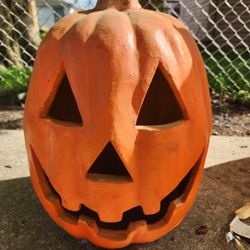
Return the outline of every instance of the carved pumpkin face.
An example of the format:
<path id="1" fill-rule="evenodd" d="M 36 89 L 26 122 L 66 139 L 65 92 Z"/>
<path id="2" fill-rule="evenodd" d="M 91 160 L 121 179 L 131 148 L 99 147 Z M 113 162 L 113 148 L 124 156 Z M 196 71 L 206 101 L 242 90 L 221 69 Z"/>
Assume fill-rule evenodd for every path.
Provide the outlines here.
<path id="1" fill-rule="evenodd" d="M 172 17 L 162 14 L 141 9 L 129 9 L 122 11 L 110 8 L 87 14 L 79 13 L 68 16 L 62 20 L 50 31 L 38 52 L 26 102 L 24 124 L 26 144 L 28 153 L 32 183 L 39 198 L 44 207 L 55 222 L 75 237 L 85 238 L 100 246 L 112 248 L 125 246 L 131 243 L 152 241 L 160 237 L 178 225 L 190 208 L 199 186 L 207 150 L 211 125 L 211 118 L 208 89 L 203 63 L 197 47 L 185 27 Z"/>

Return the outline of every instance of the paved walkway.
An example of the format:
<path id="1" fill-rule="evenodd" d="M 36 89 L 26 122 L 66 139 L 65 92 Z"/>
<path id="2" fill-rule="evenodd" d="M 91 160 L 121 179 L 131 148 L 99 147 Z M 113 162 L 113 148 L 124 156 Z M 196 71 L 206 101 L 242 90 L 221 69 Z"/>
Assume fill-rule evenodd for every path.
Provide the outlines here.
<path id="1" fill-rule="evenodd" d="M 0 130 L 0 180 L 4 180 L 25 177 L 29 176 L 28 166 L 27 162 L 25 148 L 24 143 L 23 130 Z M 219 164 L 250 157 L 250 137 L 237 137 L 215 136 L 211 136 L 210 146 L 208 154 L 206 163 L 206 167 L 211 167 Z"/>

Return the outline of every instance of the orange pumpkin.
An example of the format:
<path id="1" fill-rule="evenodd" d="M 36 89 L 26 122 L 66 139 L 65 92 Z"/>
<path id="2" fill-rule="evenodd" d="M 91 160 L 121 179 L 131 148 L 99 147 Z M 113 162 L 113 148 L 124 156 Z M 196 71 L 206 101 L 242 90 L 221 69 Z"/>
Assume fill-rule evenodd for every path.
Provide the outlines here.
<path id="1" fill-rule="evenodd" d="M 102 0 L 93 11 L 75 13 L 61 20 L 51 29 L 38 51 L 26 102 L 24 122 L 25 136 L 32 182 L 37 195 L 45 209 L 54 221 L 72 235 L 79 238 L 85 238 L 97 245 L 110 248 L 122 247 L 131 243 L 148 242 L 160 238 L 179 224 L 192 205 L 200 183 L 211 130 L 211 116 L 208 86 L 203 61 L 195 43 L 185 27 L 177 19 L 164 14 L 142 9 L 136 0 L 114 1 Z"/>

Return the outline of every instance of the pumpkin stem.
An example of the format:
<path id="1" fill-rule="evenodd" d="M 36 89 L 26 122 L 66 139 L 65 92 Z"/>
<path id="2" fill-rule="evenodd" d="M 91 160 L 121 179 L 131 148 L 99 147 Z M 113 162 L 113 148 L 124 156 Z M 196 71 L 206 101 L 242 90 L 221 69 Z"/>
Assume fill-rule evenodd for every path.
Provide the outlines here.
<path id="1" fill-rule="evenodd" d="M 138 9 L 142 8 L 138 0 L 97 0 L 97 2 L 95 10 L 102 10 L 110 8 L 114 8 L 120 11 L 123 11 L 129 9 Z"/>

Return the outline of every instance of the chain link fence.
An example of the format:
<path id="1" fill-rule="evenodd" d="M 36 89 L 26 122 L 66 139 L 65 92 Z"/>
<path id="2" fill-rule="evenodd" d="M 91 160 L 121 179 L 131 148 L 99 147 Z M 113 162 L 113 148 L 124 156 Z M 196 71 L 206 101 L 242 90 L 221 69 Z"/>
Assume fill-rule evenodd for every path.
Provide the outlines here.
<path id="1" fill-rule="evenodd" d="M 250 0 L 140 0 L 142 6 L 152 10 L 165 12 L 178 18 L 184 22 L 191 32 L 199 47 L 206 64 L 206 68 L 210 85 L 211 92 L 237 100 L 250 102 Z M 47 31 L 62 17 L 74 11 L 92 9 L 95 5 L 95 0 L 4 0 L 0 0 L 0 99 L 3 91 L 14 86 L 16 92 L 22 92 L 26 87 L 34 61 L 36 50 Z"/>

